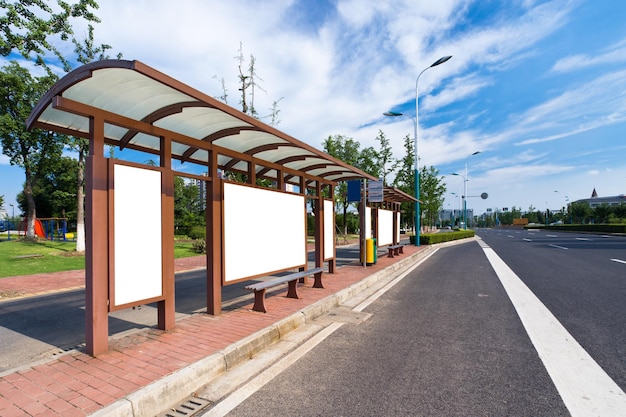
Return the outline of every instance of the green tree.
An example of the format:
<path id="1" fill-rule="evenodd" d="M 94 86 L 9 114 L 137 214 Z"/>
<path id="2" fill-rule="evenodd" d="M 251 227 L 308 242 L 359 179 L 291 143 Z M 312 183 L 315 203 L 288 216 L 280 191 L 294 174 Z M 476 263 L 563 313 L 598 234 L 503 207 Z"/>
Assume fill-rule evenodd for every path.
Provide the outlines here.
<path id="1" fill-rule="evenodd" d="M 191 184 L 187 184 L 183 178 L 176 176 L 174 179 L 174 204 L 175 234 L 180 235 L 191 235 L 194 228 L 200 226 L 205 227 L 206 223 L 204 215 L 204 207 L 201 200 L 198 186 Z"/>
<path id="2" fill-rule="evenodd" d="M 74 3 L 70 3 L 64 0 L 57 0 L 57 12 L 50 5 L 51 1 L 41 0 L 24 0 L 14 1 L 0 0 L 0 9 L 4 14 L 0 16 L 0 55 L 8 57 L 14 50 L 19 52 L 24 58 L 33 60 L 39 64 L 44 64 L 44 58 L 49 52 L 55 55 L 62 64 L 64 68 L 69 69 L 69 64 L 65 56 L 52 44 L 50 39 L 55 36 L 60 36 L 61 40 L 65 41 L 74 33 L 70 23 L 71 19 L 81 18 L 89 22 L 99 22 L 98 18 L 94 15 L 92 10 L 99 8 L 95 0 L 80 0 Z"/>
<path id="3" fill-rule="evenodd" d="M 379 131 L 376 139 L 379 143 L 379 149 L 376 154 L 380 175 L 382 179 L 385 186 L 388 185 L 387 180 L 387 176 L 395 171 L 399 163 L 393 156 L 393 152 L 389 140 L 381 129 Z"/>
<path id="4" fill-rule="evenodd" d="M 256 72 L 256 59 L 254 55 L 250 55 L 248 67 L 243 69 L 246 61 L 243 51 L 243 44 L 240 42 L 238 54 L 235 58 L 238 62 L 238 73 L 237 77 L 239 82 L 240 99 L 241 111 L 257 119 L 264 119 L 269 118 L 271 127 L 279 124 L 280 120 L 278 116 L 280 112 L 278 105 L 282 98 L 273 101 L 270 114 L 266 116 L 260 116 L 255 106 L 255 97 L 257 90 L 267 93 L 259 83 L 262 80 Z M 226 103 L 228 96 L 224 79 L 220 79 L 223 94 L 218 98 Z M 213 78 L 217 78 L 215 75 Z"/>
<path id="5" fill-rule="evenodd" d="M 596 223 L 608 223 L 608 220 L 611 213 L 611 211 L 610 207 L 606 204 L 602 204 L 594 208 L 592 214 L 593 222 Z"/>
<path id="6" fill-rule="evenodd" d="M 539 221 L 536 210 L 536 208 L 531 205 L 530 205 L 528 209 L 527 213 L 525 216 L 528 220 L 529 224 L 532 223 L 538 223 Z"/>
<path id="7" fill-rule="evenodd" d="M 77 167 L 76 190 L 76 252 L 85 252 L 85 218 L 84 214 L 85 210 L 85 166 L 86 160 L 89 150 L 89 142 L 86 138 L 70 137 L 66 143 L 69 148 L 77 153 L 78 163 Z M 106 51 L 111 50 L 111 46 L 107 44 L 96 45 L 93 34 L 94 30 L 93 26 L 89 23 L 87 37 L 81 42 L 75 38 L 71 39 L 75 47 L 74 51 L 77 55 L 77 61 L 83 64 L 98 60 L 104 60 L 110 58 Z M 123 54 L 117 53 L 117 59 L 121 59 Z M 114 151 L 112 145 L 110 148 L 112 158 Z"/>
<path id="8" fill-rule="evenodd" d="M 369 147 L 361 150 L 359 142 L 343 135 L 334 135 L 327 138 L 323 143 L 324 151 L 330 155 L 340 160 L 366 172 L 372 175 L 379 176 L 378 163 L 378 154 L 373 148 Z M 347 198 L 347 183 L 341 181 L 335 188 L 335 204 L 342 209 L 343 233 L 347 234 L 348 225 L 347 222 L 347 211 L 350 204 Z"/>
<path id="9" fill-rule="evenodd" d="M 351 165 L 355 166 L 359 163 L 360 144 L 351 138 L 346 137 L 342 135 L 334 135 L 327 138 L 323 143 L 324 151 L 330 155 Z M 347 194 L 347 183 L 341 181 L 335 188 L 335 203 L 342 209 L 343 231 L 344 235 L 347 234 L 347 219 L 346 215 L 349 205 Z"/>
<path id="10" fill-rule="evenodd" d="M 420 169 L 420 199 L 422 202 L 420 205 L 420 209 L 427 224 L 433 226 L 438 218 L 439 212 L 443 206 L 444 196 L 446 190 L 445 183 L 443 183 L 443 178 L 439 176 L 439 171 L 432 166 L 428 167 L 425 166 Z"/>
<path id="11" fill-rule="evenodd" d="M 404 150 L 405 150 L 403 158 L 399 160 L 399 168 L 394 181 L 393 186 L 410 195 L 414 196 L 415 179 L 414 166 L 414 142 L 408 134 L 404 139 Z M 414 231 L 415 207 L 415 202 L 405 202 L 401 204 L 402 220 L 402 224 L 409 225 Z"/>
<path id="12" fill-rule="evenodd" d="M 51 160 L 47 170 L 41 175 L 33 186 L 33 194 L 38 218 L 59 217 L 67 217 L 72 224 L 76 221 L 76 191 L 77 163 L 76 159 L 66 156 Z M 27 208 L 26 200 L 23 191 L 17 195 L 18 204 L 21 210 L 26 212 Z"/>
<path id="13" fill-rule="evenodd" d="M 12 62 L 3 68 L 0 74 L 0 141 L 2 145 L 4 154 L 9 157 L 11 165 L 21 166 L 25 172 L 24 194 L 27 206 L 27 238 L 35 239 L 34 228 L 34 223 L 36 216 L 36 208 L 33 193 L 33 187 L 39 178 L 49 172 L 51 162 L 61 157 L 64 140 L 60 139 L 60 135 L 53 132 L 36 129 L 28 131 L 25 126 L 25 121 L 43 94 L 53 85 L 58 78 L 52 75 L 48 75 L 41 77 L 32 77 L 28 70 L 22 67 L 17 62 Z"/>
<path id="14" fill-rule="evenodd" d="M 574 222 L 580 224 L 584 224 L 587 219 L 591 216 L 591 210 L 588 204 L 583 202 L 577 203 L 571 203 L 571 211 L 572 217 Z"/>

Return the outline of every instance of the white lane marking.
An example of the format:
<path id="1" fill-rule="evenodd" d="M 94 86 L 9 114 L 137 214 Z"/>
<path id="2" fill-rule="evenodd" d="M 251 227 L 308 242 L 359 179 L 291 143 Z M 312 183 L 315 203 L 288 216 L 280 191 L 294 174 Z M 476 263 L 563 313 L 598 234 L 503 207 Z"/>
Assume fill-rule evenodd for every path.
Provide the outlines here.
<path id="1" fill-rule="evenodd" d="M 523 240 L 528 242 L 532 242 L 532 239 L 524 238 L 523 239 Z"/>
<path id="2" fill-rule="evenodd" d="M 591 241 L 593 240 L 589 238 L 585 238 L 577 237 L 576 240 L 585 241 Z"/>
<path id="3" fill-rule="evenodd" d="M 514 236 L 512 235 L 507 235 L 508 238 L 514 238 Z"/>
<path id="4" fill-rule="evenodd" d="M 550 246 L 556 248 L 567 250 L 569 248 L 561 246 L 554 244 L 550 244 L 547 246 Z"/>
<path id="5" fill-rule="evenodd" d="M 559 236 L 556 235 L 548 234 L 545 236 L 549 237 L 553 237 L 554 238 Z"/>
<path id="6" fill-rule="evenodd" d="M 279 361 L 274 365 L 262 372 L 256 377 L 232 393 L 202 416 L 224 416 L 269 382 L 311 350 L 345 323 L 332 323 L 313 337 Z"/>
<path id="7" fill-rule="evenodd" d="M 503 285 L 544 365 L 566 406 L 573 417 L 602 416 L 623 416 L 626 409 L 626 395 L 619 387 L 580 345 L 520 279 L 490 247 L 483 247 L 484 252 Z"/>
<path id="8" fill-rule="evenodd" d="M 620 263 L 626 264 L 626 260 L 622 260 L 613 258 L 613 259 L 610 260 L 612 261 Z"/>
<path id="9" fill-rule="evenodd" d="M 345 323 L 332 323 L 285 357 L 264 371 L 221 401 L 203 415 L 211 417 L 216 416 L 224 416 L 281 373 L 296 362 L 303 356 L 341 327 Z M 437 252 L 440 248 L 437 248 L 409 268 L 396 278 L 355 307 L 354 306 L 353 311 L 360 312 L 405 277 L 416 268 Z"/>

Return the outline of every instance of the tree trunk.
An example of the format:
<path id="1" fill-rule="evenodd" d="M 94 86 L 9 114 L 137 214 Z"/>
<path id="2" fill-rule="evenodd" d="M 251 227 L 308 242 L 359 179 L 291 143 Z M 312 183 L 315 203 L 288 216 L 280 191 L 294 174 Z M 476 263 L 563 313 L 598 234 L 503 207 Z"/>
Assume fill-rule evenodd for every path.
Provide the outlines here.
<path id="1" fill-rule="evenodd" d="M 27 225 L 26 238 L 32 240 L 36 240 L 35 229 L 36 211 L 32 188 L 30 171 L 27 169 L 25 173 L 26 175 L 26 179 L 24 189 L 24 195 L 26 199 L 27 205 Z"/>
<path id="2" fill-rule="evenodd" d="M 344 203 L 343 206 L 343 219 L 344 237 L 348 236 L 347 235 L 347 213 L 348 203 Z"/>

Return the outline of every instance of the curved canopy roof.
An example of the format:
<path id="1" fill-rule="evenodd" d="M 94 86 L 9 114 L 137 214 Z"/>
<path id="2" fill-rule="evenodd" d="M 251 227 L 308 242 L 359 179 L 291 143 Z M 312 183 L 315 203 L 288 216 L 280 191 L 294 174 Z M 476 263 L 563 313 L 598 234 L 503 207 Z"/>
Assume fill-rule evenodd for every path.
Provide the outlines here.
<path id="1" fill-rule="evenodd" d="M 399 203 L 408 202 L 414 202 L 419 201 L 421 204 L 421 201 L 410 195 L 396 188 L 385 186 L 383 189 L 384 201 L 389 202 Z"/>
<path id="2" fill-rule="evenodd" d="M 218 167 L 226 170 L 246 172 L 249 162 L 258 162 L 257 175 L 270 178 L 277 175 L 275 167 L 283 167 L 331 182 L 363 178 L 372 179 L 376 178 L 245 114 L 138 61 L 118 60 L 105 60 L 91 63 L 72 71 L 56 83 L 46 94 L 32 112 L 27 122 L 27 128 L 35 127 L 89 139 L 90 117 L 100 113 L 105 120 L 104 135 L 107 143 L 117 146 L 152 153 L 159 153 L 161 135 L 173 138 L 172 157 L 184 162 L 191 162 L 207 165 L 210 150 L 218 150 Z"/>

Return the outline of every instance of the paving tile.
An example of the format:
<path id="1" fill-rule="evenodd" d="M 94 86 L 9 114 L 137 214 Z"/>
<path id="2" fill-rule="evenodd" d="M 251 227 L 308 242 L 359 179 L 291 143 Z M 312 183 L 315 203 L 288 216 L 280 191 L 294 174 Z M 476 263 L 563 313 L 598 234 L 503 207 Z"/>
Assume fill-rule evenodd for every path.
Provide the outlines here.
<path id="1" fill-rule="evenodd" d="M 346 266 L 337 269 L 335 274 L 324 274 L 324 289 L 311 288 L 313 279 L 298 288 L 300 299 L 286 299 L 286 289 L 271 293 L 266 298 L 267 313 L 252 312 L 252 301 L 239 307 L 224 309 L 222 315 L 216 317 L 202 313 L 193 314 L 178 321 L 175 329 L 167 331 L 150 328 L 119 339 L 110 339 L 108 351 L 94 358 L 82 352 L 74 351 L 23 371 L 0 376 L 0 416 L 51 415 L 69 417 L 87 415 L 151 383 L 261 330 L 315 302 L 328 296 L 403 258 L 390 259 L 382 257 L 376 266 L 365 269 L 360 265 Z M 11 287 L 17 288 L 18 282 L 28 291 L 35 292 L 53 291 L 84 286 L 84 271 L 70 271 L 60 280 L 58 274 L 40 274 L 36 276 L 7 278 L 0 280 L 0 292 Z M 206 264 L 206 256 L 175 260 L 176 271 L 204 268 Z M 406 247 L 404 257 L 416 251 L 415 247 Z"/>

